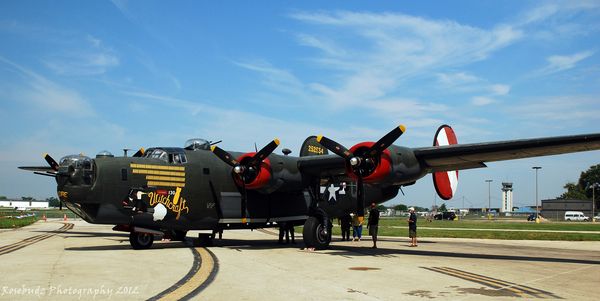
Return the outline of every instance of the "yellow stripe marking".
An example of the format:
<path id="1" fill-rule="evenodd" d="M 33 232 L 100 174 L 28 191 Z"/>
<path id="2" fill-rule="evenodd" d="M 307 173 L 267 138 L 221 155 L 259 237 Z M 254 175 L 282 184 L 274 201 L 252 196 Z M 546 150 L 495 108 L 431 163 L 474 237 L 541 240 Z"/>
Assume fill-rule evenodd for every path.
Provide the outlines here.
<path id="1" fill-rule="evenodd" d="M 163 171 L 155 170 L 137 169 L 133 169 L 132 172 L 134 174 L 138 174 L 155 175 L 170 176 L 181 177 L 185 177 L 185 172 L 181 172 Z"/>
<path id="2" fill-rule="evenodd" d="M 181 171 L 185 171 L 185 167 L 181 166 L 171 166 L 157 165 L 139 164 L 135 164 L 134 163 L 130 164 L 131 169 L 132 168 L 146 169 L 163 170 Z"/>
<path id="3" fill-rule="evenodd" d="M 214 262 L 212 257 L 205 248 L 195 248 L 201 257 L 201 265 L 197 272 L 187 281 L 176 289 L 168 294 L 164 296 L 158 300 L 179 300 L 187 296 L 207 281 L 211 273 L 214 268 Z"/>
<path id="4" fill-rule="evenodd" d="M 154 175 L 147 175 L 146 178 L 148 180 L 160 181 L 177 182 L 185 182 L 185 178 L 177 177 L 156 176 Z"/>
<path id="5" fill-rule="evenodd" d="M 152 181 L 148 181 L 148 185 L 151 186 L 171 187 L 185 187 L 185 183 L 169 182 Z"/>

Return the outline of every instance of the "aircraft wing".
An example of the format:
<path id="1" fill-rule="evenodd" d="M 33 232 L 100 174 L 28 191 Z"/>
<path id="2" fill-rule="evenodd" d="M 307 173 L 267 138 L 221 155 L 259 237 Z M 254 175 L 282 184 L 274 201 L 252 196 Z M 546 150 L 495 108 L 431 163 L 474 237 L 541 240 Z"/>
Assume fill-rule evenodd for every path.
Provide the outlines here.
<path id="1" fill-rule="evenodd" d="M 30 171 L 39 172 L 50 172 L 48 173 L 56 172 L 49 166 L 20 166 L 19 169 Z"/>
<path id="2" fill-rule="evenodd" d="M 302 173 L 323 178 L 324 177 L 331 176 L 344 175 L 346 171 L 345 168 L 345 159 L 337 155 L 321 155 L 317 156 L 309 156 L 301 157 L 298 162 L 298 168 Z"/>
<path id="3" fill-rule="evenodd" d="M 489 162 L 543 156 L 585 151 L 596 150 L 600 150 L 600 133 L 593 134 L 516 140 L 468 144 L 459 144 L 435 147 L 415 148 L 414 151 L 415 156 L 428 172 L 444 171 L 473 168 L 486 167 L 485 162 Z"/>

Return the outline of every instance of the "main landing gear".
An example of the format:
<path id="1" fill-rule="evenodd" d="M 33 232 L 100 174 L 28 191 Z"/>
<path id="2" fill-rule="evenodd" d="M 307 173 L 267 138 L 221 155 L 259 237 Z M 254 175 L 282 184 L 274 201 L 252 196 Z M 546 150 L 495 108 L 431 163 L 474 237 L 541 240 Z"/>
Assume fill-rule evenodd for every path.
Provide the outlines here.
<path id="1" fill-rule="evenodd" d="M 144 249 L 148 249 L 152 246 L 154 239 L 154 235 L 149 233 L 136 232 L 132 231 L 129 236 L 129 240 L 132 247 L 137 250 Z"/>
<path id="2" fill-rule="evenodd" d="M 310 216 L 306 221 L 304 225 L 303 232 L 303 240 L 307 248 L 326 249 L 329 245 L 331 241 L 332 236 L 331 231 L 331 224 L 326 216 Z"/>
<path id="3" fill-rule="evenodd" d="M 317 203 L 319 199 L 319 190 L 320 180 L 316 180 L 310 185 L 308 190 L 310 195 L 311 201 L 309 208 L 309 217 L 304 224 L 303 233 L 303 240 L 307 248 L 322 249 L 326 249 L 330 244 L 332 237 L 332 224 L 326 212 L 320 208 L 317 207 Z"/>

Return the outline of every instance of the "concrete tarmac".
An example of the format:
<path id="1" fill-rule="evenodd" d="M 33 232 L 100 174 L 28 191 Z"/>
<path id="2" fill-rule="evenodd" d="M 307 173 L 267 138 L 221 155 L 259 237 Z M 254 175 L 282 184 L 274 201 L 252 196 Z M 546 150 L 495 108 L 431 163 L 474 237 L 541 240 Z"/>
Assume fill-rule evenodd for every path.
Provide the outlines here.
<path id="1" fill-rule="evenodd" d="M 114 232 L 107 225 L 93 225 L 80 221 L 53 221 L 35 223 L 22 229 L 0 232 L 0 270 L 3 276 L 0 285 L 0 300 L 167 300 L 187 299 L 198 300 L 466 300 L 525 300 L 542 299 L 597 300 L 596 292 L 600 279 L 600 242 L 511 241 L 472 239 L 422 239 L 417 247 L 408 247 L 408 238 L 382 237 L 378 243 L 378 249 L 371 249 L 370 237 L 366 236 L 359 242 L 343 242 L 335 238 L 329 250 L 321 251 L 304 250 L 300 233 L 295 244 L 279 245 L 274 230 L 236 230 L 224 232 L 222 240 L 215 240 L 215 246 L 207 248 L 195 247 L 188 243 L 156 241 L 152 249 L 137 251 L 130 248 L 127 233 Z M 188 240 L 196 234 L 190 231 Z"/>

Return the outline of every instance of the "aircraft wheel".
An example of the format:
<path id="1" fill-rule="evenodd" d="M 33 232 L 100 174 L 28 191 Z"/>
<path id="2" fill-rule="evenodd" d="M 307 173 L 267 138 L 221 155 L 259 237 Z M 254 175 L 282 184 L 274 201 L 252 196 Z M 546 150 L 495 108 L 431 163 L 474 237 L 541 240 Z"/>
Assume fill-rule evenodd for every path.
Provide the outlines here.
<path id="1" fill-rule="evenodd" d="M 132 247 L 137 250 L 142 249 L 147 249 L 151 247 L 153 243 L 155 237 L 151 234 L 138 232 L 130 232 L 129 240 Z"/>
<path id="2" fill-rule="evenodd" d="M 326 229 L 321 219 L 317 217 L 311 216 L 306 221 L 303 230 L 303 240 L 307 248 L 324 249 L 328 247 L 331 240 L 331 229 Z"/>

